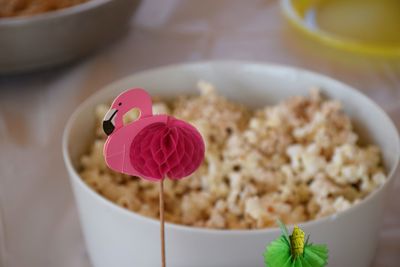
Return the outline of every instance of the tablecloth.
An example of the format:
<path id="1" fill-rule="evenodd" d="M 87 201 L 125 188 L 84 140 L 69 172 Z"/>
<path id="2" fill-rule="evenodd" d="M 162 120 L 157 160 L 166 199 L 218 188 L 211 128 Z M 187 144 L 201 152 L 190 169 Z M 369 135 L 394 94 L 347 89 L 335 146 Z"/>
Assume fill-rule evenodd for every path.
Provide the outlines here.
<path id="1" fill-rule="evenodd" d="M 372 98 L 391 115 L 396 123 L 400 127 L 400 63 L 394 60 L 380 60 L 349 55 L 320 47 L 295 32 L 285 23 L 276 0 L 162 0 L 144 0 L 137 13 L 132 19 L 129 32 L 122 38 L 100 51 L 77 62 L 61 67 L 34 73 L 0 78 L 0 213 L 2 224 L 0 228 L 0 256 L 4 267 L 90 267 L 85 250 L 75 205 L 61 153 L 61 137 L 66 120 L 79 103 L 108 83 L 138 71 L 162 65 L 174 63 L 219 59 L 231 59 L 269 62 L 300 67 L 326 74 L 356 87 Z M 380 235 L 379 246 L 373 266 L 386 267 L 400 266 L 400 184 L 397 179 L 395 189 L 396 193 L 391 196 Z"/>

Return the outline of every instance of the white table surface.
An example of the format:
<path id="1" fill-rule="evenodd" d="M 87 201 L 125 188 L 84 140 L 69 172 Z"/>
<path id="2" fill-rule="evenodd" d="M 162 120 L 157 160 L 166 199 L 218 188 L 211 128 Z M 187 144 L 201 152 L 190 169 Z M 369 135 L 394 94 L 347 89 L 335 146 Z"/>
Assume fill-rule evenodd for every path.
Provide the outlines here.
<path id="1" fill-rule="evenodd" d="M 91 94 L 110 82 L 137 71 L 168 64 L 213 59 L 233 59 L 262 61 L 302 67 L 332 76 L 358 88 L 382 106 L 400 127 L 400 63 L 359 58 L 318 47 L 302 38 L 289 29 L 280 15 L 277 0 L 162 0 L 145 0 L 132 22 L 129 33 L 123 38 L 94 55 L 73 64 L 48 71 L 10 77 L 0 77 L 0 202 L 2 206 L 0 214 L 4 224 L 0 229 L 0 257 L 5 267 L 89 267 L 75 205 L 61 153 L 61 136 L 66 120 L 77 105 Z M 395 193 L 391 196 L 380 237 L 379 246 L 373 266 L 386 267 L 400 266 L 400 183 L 397 179 Z"/>

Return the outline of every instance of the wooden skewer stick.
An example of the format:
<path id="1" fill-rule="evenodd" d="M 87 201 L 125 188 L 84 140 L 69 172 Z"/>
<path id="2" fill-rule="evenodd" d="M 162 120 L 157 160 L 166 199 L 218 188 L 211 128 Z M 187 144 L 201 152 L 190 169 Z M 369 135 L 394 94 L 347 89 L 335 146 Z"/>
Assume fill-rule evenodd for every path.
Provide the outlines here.
<path id="1" fill-rule="evenodd" d="M 165 229 L 164 223 L 165 225 L 164 218 L 164 180 L 163 178 L 160 182 L 159 199 L 160 219 L 160 224 L 161 244 L 161 249 L 162 263 L 162 267 L 166 267 L 165 247 Z"/>

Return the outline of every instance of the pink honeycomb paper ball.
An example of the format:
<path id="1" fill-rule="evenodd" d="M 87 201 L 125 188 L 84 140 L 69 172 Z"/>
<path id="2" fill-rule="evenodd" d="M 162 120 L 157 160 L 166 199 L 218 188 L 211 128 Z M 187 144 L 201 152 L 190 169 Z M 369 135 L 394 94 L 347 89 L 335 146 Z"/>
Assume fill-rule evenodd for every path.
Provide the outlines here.
<path id="1" fill-rule="evenodd" d="M 132 143 L 130 149 L 130 159 L 132 166 L 146 178 L 153 180 L 161 180 L 167 177 L 174 180 L 181 179 L 193 173 L 200 165 L 204 159 L 205 147 L 203 140 L 199 132 L 192 125 L 169 116 L 167 123 L 159 122 L 153 123 L 145 127 L 137 134 Z"/>

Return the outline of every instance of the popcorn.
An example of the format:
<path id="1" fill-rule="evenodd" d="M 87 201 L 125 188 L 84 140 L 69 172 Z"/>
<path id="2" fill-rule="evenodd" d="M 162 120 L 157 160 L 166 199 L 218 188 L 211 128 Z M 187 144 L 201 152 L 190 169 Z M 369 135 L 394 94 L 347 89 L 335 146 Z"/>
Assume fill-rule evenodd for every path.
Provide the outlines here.
<path id="1" fill-rule="evenodd" d="M 267 209 L 261 203 L 259 198 L 257 197 L 251 197 L 245 201 L 245 214 L 247 214 L 256 220 L 263 217 L 266 217 L 267 213 Z"/>
<path id="2" fill-rule="evenodd" d="M 0 2 L 0 18 L 6 17 L 25 16 L 29 16 L 33 15 L 47 12 L 61 9 L 87 2 L 89 0 L 27 0 L 7 0 Z"/>
<path id="3" fill-rule="evenodd" d="M 198 128 L 206 143 L 205 161 L 199 169 L 187 179 L 177 181 L 165 180 L 165 217 L 167 221 L 191 226 L 221 229 L 244 229 L 263 228 L 273 226 L 278 218 L 287 224 L 296 223 L 323 217 L 347 209 L 358 202 L 386 181 L 386 176 L 382 166 L 380 151 L 376 146 L 359 144 L 350 119 L 342 112 L 340 103 L 333 100 L 324 100 L 316 89 L 311 90 L 309 97 L 296 96 L 276 105 L 253 111 L 219 96 L 212 85 L 200 81 L 200 96 L 181 96 L 171 102 L 155 101 L 153 108 L 154 113 L 167 113 L 190 122 Z M 84 181 L 100 194 L 121 206 L 146 216 L 158 218 L 158 184 L 153 183 L 113 172 L 105 165 L 102 154 L 105 137 L 101 129 L 101 121 L 109 106 L 100 104 L 94 112 L 98 121 L 95 138 L 88 153 L 82 156 L 80 173 Z M 135 119 L 135 114 L 130 114 L 127 119 Z"/>

